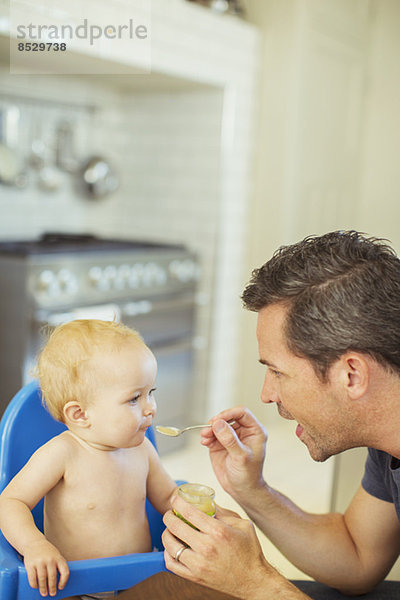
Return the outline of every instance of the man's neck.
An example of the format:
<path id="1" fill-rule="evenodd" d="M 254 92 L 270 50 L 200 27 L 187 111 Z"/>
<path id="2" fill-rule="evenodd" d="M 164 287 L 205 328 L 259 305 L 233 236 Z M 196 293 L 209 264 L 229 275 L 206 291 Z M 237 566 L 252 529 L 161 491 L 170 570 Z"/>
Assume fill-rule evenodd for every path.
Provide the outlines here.
<path id="1" fill-rule="evenodd" d="M 371 383 L 366 400 L 365 429 L 366 445 L 386 452 L 399 459 L 400 459 L 400 376 L 389 372 L 380 365 L 376 365 L 376 367 L 371 374 Z"/>

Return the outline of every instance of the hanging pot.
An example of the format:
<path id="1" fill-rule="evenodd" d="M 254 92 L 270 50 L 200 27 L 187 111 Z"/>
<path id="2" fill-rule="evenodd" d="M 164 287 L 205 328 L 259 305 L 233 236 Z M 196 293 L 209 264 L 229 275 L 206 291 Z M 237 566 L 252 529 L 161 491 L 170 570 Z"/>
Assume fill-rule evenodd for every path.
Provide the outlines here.
<path id="1" fill-rule="evenodd" d="M 92 199 L 99 199 L 107 196 L 119 188 L 119 179 L 116 173 L 105 157 L 94 155 L 82 162 L 78 160 L 75 154 L 73 138 L 73 127 L 69 122 L 64 122 L 59 125 L 57 133 L 57 165 L 64 170 L 77 175 L 77 184 L 79 189 L 83 194 Z"/>
<path id="2" fill-rule="evenodd" d="M 104 157 L 98 156 L 91 156 L 83 166 L 81 172 L 81 177 L 84 189 L 89 197 L 93 199 L 103 198 L 117 190 L 119 186 L 119 178 L 109 163 Z"/>

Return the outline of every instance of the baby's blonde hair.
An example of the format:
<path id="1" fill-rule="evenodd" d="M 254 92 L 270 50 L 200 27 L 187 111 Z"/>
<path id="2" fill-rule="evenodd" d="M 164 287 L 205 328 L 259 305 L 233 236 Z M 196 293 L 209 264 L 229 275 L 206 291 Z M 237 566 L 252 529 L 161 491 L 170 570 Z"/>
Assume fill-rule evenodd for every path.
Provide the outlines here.
<path id="1" fill-rule="evenodd" d="M 65 422 L 63 410 L 68 401 L 76 400 L 85 406 L 89 400 L 98 376 L 91 360 L 98 353 L 116 351 L 127 342 L 144 343 L 139 333 L 127 327 L 121 323 L 90 319 L 73 321 L 56 327 L 49 337 L 39 356 L 37 370 L 44 402 L 52 416 L 61 422 Z"/>

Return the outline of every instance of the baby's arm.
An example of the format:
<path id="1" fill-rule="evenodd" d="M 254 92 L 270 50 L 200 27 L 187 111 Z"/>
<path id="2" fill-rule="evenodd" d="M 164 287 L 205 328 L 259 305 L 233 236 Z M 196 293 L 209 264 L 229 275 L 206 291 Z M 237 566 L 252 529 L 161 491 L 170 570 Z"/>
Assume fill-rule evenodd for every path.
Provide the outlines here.
<path id="1" fill-rule="evenodd" d="M 177 489 L 177 485 L 168 474 L 161 463 L 159 456 L 154 447 L 148 440 L 144 440 L 147 444 L 149 460 L 149 470 L 147 482 L 147 496 L 150 501 L 157 511 L 163 514 L 171 508 L 170 502 L 172 496 Z"/>
<path id="2" fill-rule="evenodd" d="M 58 436 L 37 450 L 28 462 L 6 487 L 0 496 L 0 527 L 4 535 L 9 542 L 23 557 L 30 585 L 34 588 L 39 587 L 40 595 L 55 595 L 57 591 L 57 574 L 60 572 L 59 589 L 63 589 L 68 579 L 69 571 L 67 563 L 55 546 L 48 541 L 40 530 L 36 527 L 31 511 L 41 498 L 58 483 L 63 476 L 65 468 L 66 444 Z"/>

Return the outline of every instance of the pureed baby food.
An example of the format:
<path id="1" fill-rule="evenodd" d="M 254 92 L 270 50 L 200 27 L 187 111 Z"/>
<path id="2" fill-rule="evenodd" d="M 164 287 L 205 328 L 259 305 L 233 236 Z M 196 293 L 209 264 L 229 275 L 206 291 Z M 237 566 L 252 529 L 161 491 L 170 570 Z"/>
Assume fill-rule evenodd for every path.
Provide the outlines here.
<path id="1" fill-rule="evenodd" d="M 178 491 L 178 495 L 182 497 L 187 502 L 194 505 L 200 510 L 210 516 L 215 517 L 216 507 L 214 499 L 215 497 L 215 492 L 212 488 L 202 484 L 192 483 L 186 483 L 179 486 Z M 184 521 L 194 528 L 198 529 L 185 519 L 178 512 L 174 510 L 175 514 Z"/>

